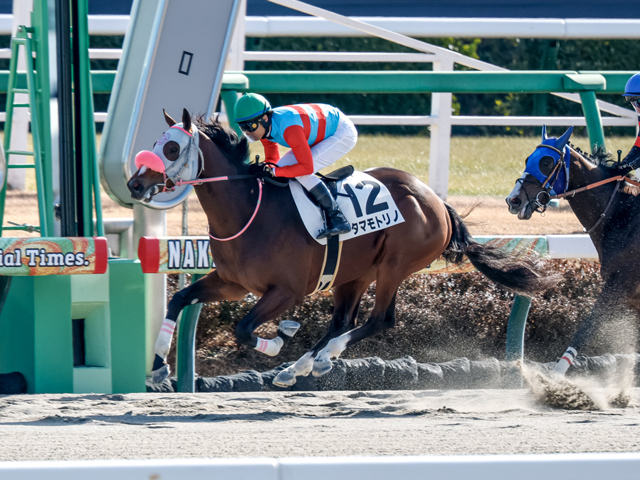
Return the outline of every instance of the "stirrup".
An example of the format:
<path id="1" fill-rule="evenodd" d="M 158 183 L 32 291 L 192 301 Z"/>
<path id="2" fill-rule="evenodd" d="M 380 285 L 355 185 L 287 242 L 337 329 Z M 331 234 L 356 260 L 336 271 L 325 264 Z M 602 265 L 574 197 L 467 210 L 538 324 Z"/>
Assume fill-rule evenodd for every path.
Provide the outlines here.
<path id="1" fill-rule="evenodd" d="M 316 239 L 321 239 L 342 234 L 345 234 L 351 231 L 351 225 L 347 222 L 343 228 L 339 228 L 335 227 L 329 228 L 325 225 L 324 230 L 319 233 L 316 237 Z"/>

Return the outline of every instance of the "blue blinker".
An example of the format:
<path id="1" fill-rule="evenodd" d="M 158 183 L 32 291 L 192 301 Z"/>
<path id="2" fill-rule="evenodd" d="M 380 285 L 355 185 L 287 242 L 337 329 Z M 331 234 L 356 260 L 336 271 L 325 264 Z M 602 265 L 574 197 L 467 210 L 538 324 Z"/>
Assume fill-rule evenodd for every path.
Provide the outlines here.
<path id="1" fill-rule="evenodd" d="M 542 137 L 542 142 L 529 157 L 526 162 L 525 172 L 533 176 L 543 185 L 559 161 L 561 156 L 558 151 L 564 152 L 564 156 L 567 161 L 570 157 L 570 152 L 568 144 L 569 139 L 573 131 L 573 127 L 570 127 L 560 138 L 552 137 L 547 137 L 546 130 L 546 126 L 543 126 Z M 553 185 L 548 184 L 544 186 L 552 195 L 557 195 L 566 191 L 569 181 L 569 162 L 565 161 L 564 167 L 558 172 L 554 174 L 555 181 L 553 181 Z"/>

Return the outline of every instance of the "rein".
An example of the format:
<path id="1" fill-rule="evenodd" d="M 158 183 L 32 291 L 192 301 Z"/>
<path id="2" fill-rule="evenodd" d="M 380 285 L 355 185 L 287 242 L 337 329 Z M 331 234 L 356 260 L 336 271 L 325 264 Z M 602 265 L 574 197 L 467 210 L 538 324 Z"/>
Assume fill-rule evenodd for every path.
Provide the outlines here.
<path id="1" fill-rule="evenodd" d="M 207 178 L 184 181 L 179 179 L 171 189 L 164 188 L 170 191 L 178 187 L 185 185 L 192 185 L 196 186 L 211 182 L 238 180 L 250 179 L 253 178 L 257 180 L 259 185 L 259 195 L 255 209 L 251 217 L 245 226 L 236 234 L 230 237 L 224 238 L 217 238 L 209 233 L 210 238 L 216 241 L 223 242 L 233 240 L 243 234 L 251 224 L 257 215 L 261 203 L 263 188 L 263 182 L 254 175 L 245 174 L 241 175 L 233 175 Z"/>
<path id="2" fill-rule="evenodd" d="M 640 187 L 640 183 L 630 179 L 624 175 L 619 175 L 607 179 L 596 182 L 574 190 L 553 196 L 550 198 L 573 198 L 578 193 L 598 187 L 614 181 L 618 182 L 617 183 L 605 208 L 596 222 L 596 223 L 589 228 L 585 233 L 589 234 L 597 228 L 604 219 L 613 203 L 615 197 L 619 191 L 621 182 L 625 181 L 637 187 Z"/>
<path id="3" fill-rule="evenodd" d="M 619 175 L 614 177 L 613 177 L 590 184 L 586 185 L 586 186 L 556 195 L 549 197 L 552 199 L 568 198 L 572 198 L 578 193 L 595 188 L 602 185 L 609 183 L 613 181 L 625 181 L 637 187 L 640 187 L 640 183 L 630 179 L 624 175 Z"/>

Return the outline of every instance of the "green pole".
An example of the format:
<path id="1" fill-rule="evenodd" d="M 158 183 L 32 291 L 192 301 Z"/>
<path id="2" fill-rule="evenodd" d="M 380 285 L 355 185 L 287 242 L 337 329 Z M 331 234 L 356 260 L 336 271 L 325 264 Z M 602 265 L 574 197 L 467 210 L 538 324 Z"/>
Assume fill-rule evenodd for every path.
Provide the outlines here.
<path id="1" fill-rule="evenodd" d="M 544 42 L 543 53 L 541 58 L 539 70 L 546 71 L 556 70 L 556 65 L 559 48 L 559 42 L 556 40 L 541 40 Z M 540 116 L 546 116 L 548 113 L 548 94 L 540 94 L 534 95 L 533 104 L 533 115 Z"/>
<path id="2" fill-rule="evenodd" d="M 524 357 L 524 337 L 527 318 L 531 305 L 532 299 L 526 296 L 516 295 L 508 321 L 507 332 L 506 350 L 505 361 L 510 362 L 523 361 Z M 522 377 L 518 368 L 514 366 L 507 372 L 505 386 L 512 388 L 522 388 Z"/>
<path id="3" fill-rule="evenodd" d="M 82 163 L 83 167 L 82 176 L 84 224 L 85 228 L 83 236 L 93 236 L 94 232 L 93 225 L 93 211 L 92 192 L 95 200 L 96 224 L 96 232 L 98 236 L 104 236 L 100 191 L 100 181 L 97 163 L 96 132 L 95 128 L 93 94 L 90 69 L 89 48 L 88 13 L 88 0 L 78 0 L 78 19 L 77 32 L 79 44 L 79 65 L 74 67 L 79 69 L 81 104 L 81 112 L 76 112 L 76 120 L 80 116 L 82 137 Z"/>
<path id="4" fill-rule="evenodd" d="M 221 90 L 221 97 L 225 107 L 228 117 L 229 124 L 238 135 L 241 136 L 243 135 L 237 123 L 233 119 L 234 107 L 238 97 L 237 95 L 237 91 L 233 90 Z"/>
<path id="5" fill-rule="evenodd" d="M 184 309 L 179 320 L 176 344 L 177 350 L 176 360 L 177 382 L 177 388 L 178 392 L 195 392 L 195 335 L 200 313 L 202 308 L 202 304 L 189 305 Z M 206 275 L 203 274 L 192 274 L 192 284 Z"/>
<path id="6" fill-rule="evenodd" d="M 586 121 L 592 152 L 598 147 L 606 148 L 605 140 L 600 111 L 597 105 L 597 101 L 595 93 L 592 91 L 587 91 L 585 92 L 580 92 L 582 106 Z"/>

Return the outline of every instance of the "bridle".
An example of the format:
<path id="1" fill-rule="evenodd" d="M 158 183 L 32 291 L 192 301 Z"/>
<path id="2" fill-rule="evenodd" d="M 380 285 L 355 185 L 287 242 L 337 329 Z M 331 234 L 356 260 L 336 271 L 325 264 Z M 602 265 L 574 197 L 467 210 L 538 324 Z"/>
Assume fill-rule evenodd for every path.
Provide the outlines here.
<path id="1" fill-rule="evenodd" d="M 552 199 L 573 198 L 578 193 L 593 189 L 612 182 L 617 182 L 613 191 L 605 208 L 596 222 L 585 232 L 588 234 L 595 230 L 605 218 L 609 210 L 613 204 L 614 199 L 620 190 L 620 185 L 624 181 L 640 188 L 640 183 L 630 179 L 625 175 L 619 175 L 588 184 L 582 187 L 567 191 L 569 180 L 569 166 L 565 161 L 565 152 L 561 151 L 553 146 L 541 144 L 536 149 L 542 147 L 549 148 L 561 154 L 558 161 L 551 172 L 542 184 L 543 190 L 539 192 L 534 200 L 531 200 L 526 190 L 524 192 L 527 198 L 528 202 L 534 205 L 534 210 L 544 214 L 549 203 Z M 550 195 L 551 187 L 557 180 L 560 172 L 563 167 L 567 171 L 566 180 L 566 185 L 562 192 L 554 195 Z M 527 179 L 521 178 L 515 181 L 523 184 Z M 528 180 L 529 184 L 535 182 Z M 529 173 L 527 176 L 534 176 Z"/>
<path id="2" fill-rule="evenodd" d="M 542 214 L 545 212 L 548 205 L 553 198 L 562 198 L 556 194 L 552 195 L 553 187 L 558 180 L 561 172 L 565 170 L 565 182 L 564 191 L 568 188 L 569 180 L 569 167 L 565 160 L 565 150 L 561 150 L 553 146 L 544 144 L 539 144 L 534 151 L 534 152 L 540 148 L 548 148 L 559 154 L 559 158 L 551 172 L 547 175 L 545 179 L 541 184 L 543 189 L 537 194 L 535 199 L 531 199 L 525 188 L 523 190 L 529 203 L 533 205 L 533 210 Z M 528 180 L 528 176 L 535 176 L 527 172 L 527 176 L 516 180 L 516 183 L 520 183 L 521 188 L 524 183 L 536 184 L 533 180 Z"/>

